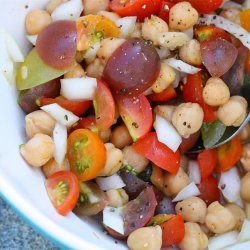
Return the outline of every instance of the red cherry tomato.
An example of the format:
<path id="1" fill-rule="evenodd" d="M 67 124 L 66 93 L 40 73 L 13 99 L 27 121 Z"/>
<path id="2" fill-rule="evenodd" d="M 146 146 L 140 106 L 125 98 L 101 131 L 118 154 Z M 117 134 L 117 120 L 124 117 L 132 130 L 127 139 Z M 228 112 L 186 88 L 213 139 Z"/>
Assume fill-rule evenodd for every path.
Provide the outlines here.
<path id="1" fill-rule="evenodd" d="M 57 210 L 59 214 L 63 215 L 67 215 L 75 206 L 77 202 L 79 195 L 79 185 L 77 176 L 73 173 L 69 171 L 60 171 L 53 174 L 47 179 L 45 183 L 48 194 L 50 199 L 54 206 Z"/>
<path id="2" fill-rule="evenodd" d="M 79 120 L 76 124 L 72 126 L 71 131 L 71 132 L 78 129 L 88 129 L 94 132 L 98 132 L 98 129 L 96 125 L 96 121 L 94 116 L 87 116 L 89 117 L 84 117 L 79 119 Z"/>
<path id="3" fill-rule="evenodd" d="M 198 139 L 199 139 L 200 133 L 200 129 L 199 131 L 193 134 L 192 134 L 187 138 L 182 138 L 182 140 L 181 144 L 179 148 L 181 154 L 183 154 L 187 152 L 192 149 L 195 145 Z"/>
<path id="4" fill-rule="evenodd" d="M 161 5 L 159 14 L 158 15 L 159 17 L 168 23 L 169 23 L 169 12 L 170 10 L 175 4 L 169 1 L 163 0 Z"/>
<path id="5" fill-rule="evenodd" d="M 171 85 L 170 87 L 169 87 L 160 93 L 154 93 L 147 96 L 147 98 L 151 103 L 151 101 L 154 102 L 164 102 L 172 99 L 178 96 L 177 95 L 177 94 L 175 90 Z"/>
<path id="6" fill-rule="evenodd" d="M 133 146 L 134 150 L 138 153 L 142 155 L 151 161 L 156 165 L 161 168 L 173 174 L 177 174 L 180 164 L 180 154 L 178 150 L 175 153 L 164 144 L 158 141 L 157 136 L 155 132 L 150 132 L 152 133 L 149 133 L 144 137 L 138 140 Z"/>

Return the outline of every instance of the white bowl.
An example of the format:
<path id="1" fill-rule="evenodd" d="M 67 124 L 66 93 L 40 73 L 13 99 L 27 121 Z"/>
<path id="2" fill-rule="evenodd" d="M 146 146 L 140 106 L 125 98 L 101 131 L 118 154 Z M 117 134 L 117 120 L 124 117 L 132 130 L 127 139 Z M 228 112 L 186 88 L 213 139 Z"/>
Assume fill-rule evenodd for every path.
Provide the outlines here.
<path id="1" fill-rule="evenodd" d="M 0 174 L 0 196 L 4 199 L 37 230 L 61 247 L 66 249 L 89 250 L 112 249 L 121 250 L 127 248 L 123 243 L 115 243 L 115 240 L 103 233 L 103 228 L 98 222 L 90 218 L 80 218 L 72 213 L 65 217 L 61 216 L 56 212 L 47 195 L 44 184 L 44 177 L 40 170 L 32 168 L 26 164 L 19 154 L 19 145 L 26 141 L 24 130 L 24 114 L 17 104 L 17 96 L 15 86 L 9 84 L 0 74 Z M 0 0 L 0 29 L 3 28 L 12 34 L 24 52 L 27 53 L 30 48 L 25 36 L 24 19 L 28 11 L 37 8 L 42 8 L 49 0 Z"/>

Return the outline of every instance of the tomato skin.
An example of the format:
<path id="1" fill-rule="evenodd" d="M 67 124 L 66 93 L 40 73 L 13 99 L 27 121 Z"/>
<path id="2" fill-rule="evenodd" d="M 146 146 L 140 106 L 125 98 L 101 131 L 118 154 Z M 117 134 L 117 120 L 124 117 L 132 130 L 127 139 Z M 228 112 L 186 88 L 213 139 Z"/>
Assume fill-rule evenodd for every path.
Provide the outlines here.
<path id="1" fill-rule="evenodd" d="M 70 211 L 72 211 L 76 204 L 79 196 L 79 183 L 77 178 L 75 174 L 69 171 L 59 171 L 49 176 L 45 183 L 47 191 L 52 202 L 59 214 L 63 215 L 63 216 L 67 215 Z M 69 190 L 67 196 L 61 205 L 57 205 L 56 202 L 50 194 L 50 192 L 60 181 L 64 181 L 68 186 Z"/>
<path id="2" fill-rule="evenodd" d="M 169 246 L 173 244 L 180 243 L 184 237 L 185 236 L 185 232 L 184 221 L 182 215 L 179 214 L 174 216 L 171 219 L 165 222 L 160 225 L 162 229 L 162 246 L 165 247 Z"/>
<path id="3" fill-rule="evenodd" d="M 73 131 L 79 129 L 88 129 L 94 132 L 98 132 L 98 129 L 96 125 L 95 118 L 94 116 L 87 116 L 89 117 L 84 117 L 79 119 L 79 120 L 76 124 L 71 127 L 71 131 Z"/>
<path id="4" fill-rule="evenodd" d="M 154 164 L 163 169 L 166 170 L 172 174 L 176 174 L 178 171 L 180 164 L 180 154 L 178 150 L 175 153 L 164 144 L 158 141 L 157 136 L 155 132 L 150 132 L 152 133 L 149 133 L 144 137 L 138 140 L 133 146 L 134 150 L 138 153 L 142 155 L 154 163 Z"/>
<path id="5" fill-rule="evenodd" d="M 161 4 L 160 10 L 158 14 L 159 17 L 168 23 L 169 23 L 169 12 L 170 10 L 175 4 L 171 2 L 164 0 L 163 0 Z"/>
<path id="6" fill-rule="evenodd" d="M 220 191 L 218 187 L 218 182 L 214 177 L 210 176 L 205 179 L 197 186 L 201 193 L 199 197 L 206 202 L 207 205 L 211 204 L 212 202 L 217 201 L 220 199 Z"/>
<path id="7" fill-rule="evenodd" d="M 116 13 L 123 17 L 126 16 L 137 16 L 137 18 L 141 21 L 143 21 L 145 17 L 149 17 L 153 14 L 157 14 L 159 11 L 161 4 L 162 0 L 134 0 L 126 1 L 125 3 L 121 3 L 121 0 L 112 0 L 110 3 L 110 9 Z"/>
<path id="8" fill-rule="evenodd" d="M 51 98 L 41 97 L 38 102 L 39 102 L 40 106 L 48 105 L 51 104 L 56 103 L 67 110 L 70 111 L 76 115 L 79 116 L 83 114 L 89 109 L 92 104 L 92 102 L 90 101 L 84 101 L 68 100 L 65 98 L 61 96 L 55 98 Z"/>
<path id="9" fill-rule="evenodd" d="M 172 86 L 169 86 L 169 87 L 160 93 L 154 93 L 147 96 L 147 98 L 151 103 L 151 101 L 154 102 L 163 102 L 168 101 L 178 96 L 177 95 L 177 94 L 175 90 Z"/>

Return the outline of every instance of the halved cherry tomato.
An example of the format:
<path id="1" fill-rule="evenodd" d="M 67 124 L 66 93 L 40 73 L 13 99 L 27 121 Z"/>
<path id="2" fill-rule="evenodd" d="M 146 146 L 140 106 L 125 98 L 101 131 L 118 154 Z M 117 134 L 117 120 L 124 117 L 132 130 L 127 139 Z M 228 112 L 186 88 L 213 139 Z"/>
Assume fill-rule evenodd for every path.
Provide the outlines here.
<path id="1" fill-rule="evenodd" d="M 95 95 L 93 102 L 95 111 L 96 120 L 96 124 L 98 128 L 100 131 L 104 131 L 110 128 L 114 121 L 115 117 L 115 102 L 111 92 L 108 87 L 105 83 L 99 80 L 97 83 L 97 87 Z"/>
<path id="2" fill-rule="evenodd" d="M 41 97 L 38 101 L 39 106 L 42 106 L 51 104 L 56 103 L 67 110 L 70 111 L 76 115 L 79 116 L 83 114 L 89 109 L 92 104 L 92 102 L 90 101 L 85 101 L 69 100 L 61 96 L 55 98 L 51 98 Z"/>
<path id="3" fill-rule="evenodd" d="M 248 50 L 247 58 L 245 62 L 245 69 L 247 73 L 250 73 L 250 50 Z"/>
<path id="4" fill-rule="evenodd" d="M 74 131 L 70 134 L 68 138 L 67 157 L 69 161 L 70 165 L 71 171 L 75 173 L 80 181 L 85 181 L 93 179 L 98 176 L 103 169 L 106 161 L 106 150 L 104 145 L 96 133 L 86 129 L 79 129 Z"/>
<path id="5" fill-rule="evenodd" d="M 128 129 L 130 134 L 134 141 L 142 137 L 150 131 L 152 127 L 153 118 L 151 109 L 150 104 L 147 99 L 144 95 L 141 95 L 137 97 L 131 97 L 129 98 L 122 95 L 118 95 L 120 96 L 116 96 L 117 103 L 120 115 Z"/>
<path id="6" fill-rule="evenodd" d="M 242 154 L 243 149 L 240 138 L 237 136 L 235 136 L 232 140 L 225 144 L 219 147 L 217 153 L 218 151 L 218 171 L 220 172 L 224 172 L 228 170 L 234 166 L 240 159 Z"/>
<path id="7" fill-rule="evenodd" d="M 152 133 L 149 133 L 144 137 L 138 140 L 133 146 L 134 150 L 138 153 L 142 155 L 151 161 L 156 165 L 161 168 L 173 174 L 177 174 L 180 164 L 180 154 L 178 150 L 175 153 L 164 144 L 158 141 L 157 136 L 155 132 L 150 132 Z"/>
<path id="8" fill-rule="evenodd" d="M 175 4 L 169 1 L 163 0 L 160 8 L 160 12 L 158 14 L 159 17 L 168 23 L 169 23 L 169 12 L 170 10 Z"/>
<path id="9" fill-rule="evenodd" d="M 215 149 L 208 149 L 198 154 L 198 159 L 197 157 L 198 163 L 198 164 L 202 180 L 206 179 L 209 175 L 210 176 L 216 167 L 217 163 L 217 150 Z"/>
<path id="10" fill-rule="evenodd" d="M 112 11 L 113 11 L 121 16 L 137 16 L 140 21 L 144 21 L 142 20 L 146 17 L 150 17 L 153 14 L 157 14 L 159 11 L 162 0 L 112 0 L 110 3 L 110 7 Z"/>
<path id="11" fill-rule="evenodd" d="M 179 214 L 174 216 L 167 221 L 163 223 L 160 225 L 162 229 L 162 246 L 164 247 L 171 246 L 169 245 L 180 243 L 184 237 L 185 233 L 184 221 L 182 215 Z"/>
<path id="12" fill-rule="evenodd" d="M 154 93 L 147 96 L 147 98 L 149 101 L 156 102 L 164 102 L 172 99 L 176 97 L 177 95 L 176 91 L 175 90 L 172 86 L 169 86 L 169 87 L 160 93 Z"/>
<path id="13" fill-rule="evenodd" d="M 250 32 L 250 21 L 249 23 L 250 17 L 250 9 L 247 9 L 243 11 L 240 14 L 240 20 L 241 26 L 249 32 Z"/>
<path id="14" fill-rule="evenodd" d="M 203 92 L 202 77 L 201 73 L 199 72 L 197 73 L 192 75 L 188 75 L 187 77 L 187 81 L 183 86 L 183 97 L 185 102 L 191 102 L 200 104 L 203 110 L 204 114 L 204 121 L 207 122 L 211 122 L 216 120 L 216 116 L 215 112 L 216 110 L 212 107 L 208 105 L 204 102 L 202 92 Z"/>
<path id="15" fill-rule="evenodd" d="M 45 185 L 47 190 L 48 195 L 52 203 L 60 215 L 67 215 L 75 206 L 77 202 L 79 195 L 79 185 L 78 180 L 75 174 L 69 171 L 60 171 L 53 174 L 45 181 Z"/>
<path id="16" fill-rule="evenodd" d="M 94 132 L 98 132 L 98 129 L 96 125 L 95 117 L 93 116 L 87 116 L 89 117 L 84 117 L 79 119 L 79 120 L 76 124 L 72 126 L 71 130 L 73 131 L 79 129 L 88 129 Z"/>
<path id="17" fill-rule="evenodd" d="M 218 187 L 218 182 L 214 177 L 210 176 L 209 177 L 203 180 L 202 181 L 198 186 L 198 188 L 200 192 L 201 193 L 199 197 L 206 202 L 207 205 L 211 204 L 212 202 L 217 201 L 220 199 L 220 191 Z"/>

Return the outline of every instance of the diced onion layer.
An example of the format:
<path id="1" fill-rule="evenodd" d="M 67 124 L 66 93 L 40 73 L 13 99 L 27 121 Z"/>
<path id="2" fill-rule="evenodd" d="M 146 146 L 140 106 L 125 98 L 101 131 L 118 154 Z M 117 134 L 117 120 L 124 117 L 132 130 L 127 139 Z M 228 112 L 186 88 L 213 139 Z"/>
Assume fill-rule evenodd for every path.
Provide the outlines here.
<path id="1" fill-rule="evenodd" d="M 117 189 L 125 187 L 126 185 L 123 181 L 119 175 L 115 174 L 114 175 L 107 177 L 100 177 L 96 178 L 96 181 L 99 186 L 101 190 L 106 191 L 114 189 Z"/>
<path id="2" fill-rule="evenodd" d="M 238 236 L 238 241 L 241 242 L 250 241 L 250 220 L 246 219 L 245 219 L 242 226 L 241 230 Z"/>
<path id="3" fill-rule="evenodd" d="M 182 189 L 173 200 L 173 202 L 177 202 L 191 197 L 198 196 L 200 195 L 200 191 L 199 190 L 195 184 L 196 183 L 192 182 L 190 184 Z"/>
<path id="4" fill-rule="evenodd" d="M 198 165 L 198 162 L 194 160 L 190 160 L 188 166 L 188 173 L 190 181 L 195 183 L 196 184 L 200 184 L 201 180 L 201 177 Z"/>
<path id="5" fill-rule="evenodd" d="M 238 243 L 227 247 L 220 250 L 246 250 L 250 249 L 250 241 L 249 241 L 242 243 Z"/>
<path id="6" fill-rule="evenodd" d="M 36 42 L 38 35 L 28 35 L 26 36 L 28 41 L 33 45 L 36 46 Z"/>
<path id="7" fill-rule="evenodd" d="M 120 37 L 125 38 L 129 37 L 133 31 L 135 27 L 137 17 L 135 16 L 127 16 L 129 17 L 124 17 L 119 19 L 115 22 L 117 26 L 120 30 L 121 32 Z"/>
<path id="8" fill-rule="evenodd" d="M 84 55 L 84 58 L 88 61 L 86 62 L 91 63 L 96 57 L 97 53 L 100 48 L 100 42 L 98 42 L 96 43 L 88 49 Z"/>

